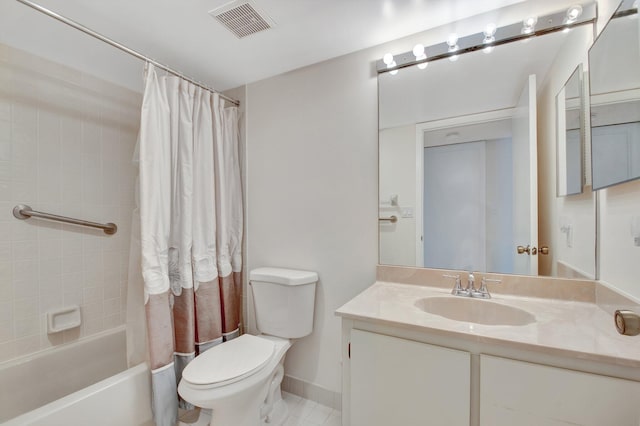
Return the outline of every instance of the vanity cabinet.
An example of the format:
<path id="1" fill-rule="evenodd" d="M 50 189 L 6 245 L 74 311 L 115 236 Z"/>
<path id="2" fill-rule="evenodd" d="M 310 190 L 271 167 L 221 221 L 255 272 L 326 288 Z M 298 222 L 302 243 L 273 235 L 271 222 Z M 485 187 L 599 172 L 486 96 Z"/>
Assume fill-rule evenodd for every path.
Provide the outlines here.
<path id="1" fill-rule="evenodd" d="M 418 334 L 404 337 L 402 330 L 397 330 L 400 337 L 394 337 L 394 329 L 379 331 L 357 329 L 345 324 L 345 349 L 347 356 L 345 389 L 346 395 L 343 421 L 345 426 L 431 425 L 472 426 L 559 426 L 570 425 L 593 426 L 640 426 L 640 382 L 569 369 L 560 367 L 484 354 L 486 347 L 459 347 L 455 349 L 446 346 L 457 346 L 455 340 L 433 344 L 426 334 L 421 342 Z"/>
<path id="2" fill-rule="evenodd" d="M 633 381 L 552 367 L 480 354 L 480 426 L 511 426 L 515 425 L 548 426 L 571 425 L 596 426 L 608 425 L 623 426 L 636 426 L 640 424 L 640 383 Z"/>
<path id="3" fill-rule="evenodd" d="M 350 402 L 351 426 L 428 425 L 468 426 L 470 421 L 470 353 L 360 330 L 352 328 L 350 343 Z"/>

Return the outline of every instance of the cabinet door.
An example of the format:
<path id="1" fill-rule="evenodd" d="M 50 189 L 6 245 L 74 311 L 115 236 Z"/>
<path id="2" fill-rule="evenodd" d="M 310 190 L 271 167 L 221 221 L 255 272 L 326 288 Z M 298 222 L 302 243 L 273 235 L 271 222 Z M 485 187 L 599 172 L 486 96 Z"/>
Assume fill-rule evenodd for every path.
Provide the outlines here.
<path id="1" fill-rule="evenodd" d="M 638 426 L 640 417 L 640 383 L 626 380 L 568 370 L 490 356 L 481 355 L 480 380 L 480 426 L 564 426 L 571 425 L 594 426 Z"/>
<path id="2" fill-rule="evenodd" d="M 350 362 L 351 380 L 350 398 L 351 404 L 351 426 L 432 425 L 469 426 L 470 407 L 470 357 L 469 353 L 353 329 L 351 333 L 351 358 Z"/>

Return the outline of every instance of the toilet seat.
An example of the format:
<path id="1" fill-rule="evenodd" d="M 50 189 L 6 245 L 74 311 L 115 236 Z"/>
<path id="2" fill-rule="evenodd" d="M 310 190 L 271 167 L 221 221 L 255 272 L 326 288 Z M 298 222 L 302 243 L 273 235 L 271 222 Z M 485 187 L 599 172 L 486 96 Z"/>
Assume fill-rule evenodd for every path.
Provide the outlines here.
<path id="1" fill-rule="evenodd" d="M 275 345 L 273 341 L 248 334 L 244 335 L 209 349 L 190 362 L 183 371 L 182 379 L 198 387 L 205 386 L 209 388 L 227 385 L 241 380 L 255 373 L 264 367 L 274 355 Z"/>

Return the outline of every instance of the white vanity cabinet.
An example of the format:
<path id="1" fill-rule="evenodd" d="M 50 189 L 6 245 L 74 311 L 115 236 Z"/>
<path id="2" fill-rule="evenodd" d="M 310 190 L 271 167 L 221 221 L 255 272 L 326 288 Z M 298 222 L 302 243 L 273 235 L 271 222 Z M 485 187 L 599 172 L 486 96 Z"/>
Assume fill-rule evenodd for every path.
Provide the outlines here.
<path id="1" fill-rule="evenodd" d="M 352 426 L 433 425 L 468 426 L 470 421 L 470 353 L 360 330 L 352 329 L 350 343 L 350 413 Z"/>
<path id="2" fill-rule="evenodd" d="M 344 379 L 343 422 L 345 426 L 433 425 L 470 426 L 640 426 L 640 382 L 637 374 L 630 380 L 623 379 L 623 371 L 617 370 L 618 377 L 609 377 L 606 368 L 597 373 L 572 370 L 580 361 L 567 358 L 563 364 L 557 357 L 550 360 L 563 365 L 549 366 L 527 357 L 525 352 L 503 354 L 526 360 L 520 360 L 499 356 L 500 349 L 490 355 L 484 353 L 491 347 L 465 344 L 456 339 L 440 340 L 428 334 L 416 333 L 385 327 L 373 327 L 367 331 L 365 324 L 359 322 L 359 328 L 352 328 L 352 323 L 343 324 L 346 361 L 343 365 Z"/>
<path id="3" fill-rule="evenodd" d="M 571 425 L 594 426 L 638 426 L 640 422 L 640 383 L 633 381 L 512 360 L 493 356 L 480 355 L 480 426 L 550 426 Z"/>

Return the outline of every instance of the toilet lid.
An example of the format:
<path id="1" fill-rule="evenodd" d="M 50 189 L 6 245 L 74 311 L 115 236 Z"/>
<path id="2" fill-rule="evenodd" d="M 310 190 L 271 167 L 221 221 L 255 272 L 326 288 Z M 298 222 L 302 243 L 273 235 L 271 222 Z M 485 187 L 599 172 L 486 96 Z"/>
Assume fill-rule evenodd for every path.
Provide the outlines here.
<path id="1" fill-rule="evenodd" d="M 209 349 L 197 357 L 186 366 L 182 374 L 183 379 L 193 384 L 200 385 L 216 384 L 222 382 L 239 380 L 252 374 L 263 367 L 272 357 L 276 347 L 272 341 L 251 335 L 246 334 L 239 337 Z"/>

